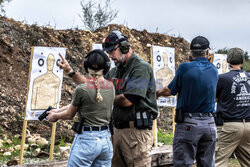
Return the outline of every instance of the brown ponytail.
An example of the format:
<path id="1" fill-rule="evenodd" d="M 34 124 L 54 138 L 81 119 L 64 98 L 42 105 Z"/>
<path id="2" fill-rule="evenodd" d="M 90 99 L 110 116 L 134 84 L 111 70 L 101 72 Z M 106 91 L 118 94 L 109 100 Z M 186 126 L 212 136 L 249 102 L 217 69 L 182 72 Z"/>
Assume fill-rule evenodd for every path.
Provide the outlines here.
<path id="1" fill-rule="evenodd" d="M 103 98 L 100 92 L 100 85 L 98 81 L 98 78 L 101 76 L 103 76 L 103 70 L 99 70 L 97 71 L 89 69 L 88 70 L 90 75 L 94 77 L 95 77 L 95 78 L 94 82 L 93 82 L 97 91 L 96 98 L 96 99 L 98 103 L 104 100 L 103 99 Z"/>

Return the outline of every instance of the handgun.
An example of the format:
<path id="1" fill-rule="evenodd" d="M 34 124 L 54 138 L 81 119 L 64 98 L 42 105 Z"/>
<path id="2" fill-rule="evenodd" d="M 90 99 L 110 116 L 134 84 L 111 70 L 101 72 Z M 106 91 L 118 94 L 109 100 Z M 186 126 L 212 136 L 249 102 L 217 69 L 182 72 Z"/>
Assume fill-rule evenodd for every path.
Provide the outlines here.
<path id="1" fill-rule="evenodd" d="M 37 118 L 41 121 L 46 118 L 48 114 L 47 115 L 47 111 L 49 111 L 53 109 L 50 105 L 49 107 Z"/>

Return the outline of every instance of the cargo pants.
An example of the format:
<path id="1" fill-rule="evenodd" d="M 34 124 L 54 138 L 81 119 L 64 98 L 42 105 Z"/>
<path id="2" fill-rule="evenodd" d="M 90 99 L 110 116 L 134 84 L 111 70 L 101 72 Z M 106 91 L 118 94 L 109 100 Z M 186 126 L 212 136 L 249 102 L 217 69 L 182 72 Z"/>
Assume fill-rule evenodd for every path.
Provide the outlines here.
<path id="1" fill-rule="evenodd" d="M 216 162 L 215 166 L 218 167 L 227 167 L 229 158 L 232 154 L 234 152 L 239 162 L 242 167 L 250 167 L 250 122 L 224 122 L 223 126 L 219 126 L 217 127 L 218 135 L 218 142 L 217 142 L 215 158 Z"/>
<path id="2" fill-rule="evenodd" d="M 216 131 L 216 127 L 213 116 L 204 116 L 192 117 L 194 116 L 187 117 L 185 116 L 183 123 L 176 123 L 175 127 L 175 131 L 173 145 L 173 161 L 174 167 L 192 167 L 192 166 L 196 158 L 197 167 L 215 167 L 215 161 L 214 154 L 215 156 L 216 139 L 217 135 Z"/>
<path id="3" fill-rule="evenodd" d="M 148 129 L 141 130 L 134 128 L 130 128 L 118 129 L 114 128 L 114 134 L 112 138 L 113 143 L 114 155 L 112 161 L 112 167 L 151 167 L 151 159 L 150 152 L 152 148 L 153 141 L 152 136 L 152 130 L 148 130 Z"/>

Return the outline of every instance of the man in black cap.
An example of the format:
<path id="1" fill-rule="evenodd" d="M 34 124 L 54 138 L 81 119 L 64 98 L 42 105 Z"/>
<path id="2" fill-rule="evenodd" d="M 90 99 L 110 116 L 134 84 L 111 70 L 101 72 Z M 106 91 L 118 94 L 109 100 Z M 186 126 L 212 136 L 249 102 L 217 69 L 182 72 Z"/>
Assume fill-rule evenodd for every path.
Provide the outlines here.
<path id="1" fill-rule="evenodd" d="M 151 166 L 151 158 L 150 153 L 152 145 L 152 122 L 157 116 L 157 107 L 155 93 L 156 91 L 153 71 L 150 65 L 139 57 L 131 48 L 127 37 L 119 31 L 113 31 L 108 35 L 103 44 L 103 48 L 114 62 L 116 67 L 110 70 L 105 77 L 110 79 L 113 81 L 116 88 L 116 95 L 114 103 L 113 114 L 114 133 L 113 137 L 114 155 L 112 163 L 112 166 L 117 167 L 133 166 L 144 167 Z"/>
<path id="2" fill-rule="evenodd" d="M 103 49 L 115 63 L 116 67 L 112 69 L 106 74 L 105 78 L 110 80 L 114 83 L 116 96 L 114 102 L 114 106 L 112 116 L 114 128 L 113 142 L 114 154 L 112 162 L 113 167 L 151 167 L 151 159 L 150 152 L 153 144 L 152 129 L 152 122 L 157 116 L 156 89 L 152 66 L 142 59 L 132 50 L 128 41 L 128 38 L 119 31 L 112 31 L 105 40 L 103 44 Z M 61 68 L 71 76 L 76 83 L 83 83 L 87 80 L 77 72 L 75 72 L 69 65 L 65 59 L 59 63 L 58 63 Z"/>
<path id="3" fill-rule="evenodd" d="M 214 157 L 216 141 L 216 127 L 212 113 L 215 113 L 215 102 L 216 88 L 218 77 L 218 72 L 215 66 L 208 61 L 209 51 L 209 42 L 205 37 L 199 36 L 192 40 L 190 47 L 193 62 L 186 62 L 181 64 L 177 69 L 175 77 L 168 86 L 156 92 L 157 97 L 163 96 L 176 95 L 178 92 L 178 97 L 176 110 L 175 121 L 176 121 L 173 145 L 173 162 L 175 167 L 191 167 L 196 158 L 197 166 L 208 167 L 214 167 Z"/>
<path id="4" fill-rule="evenodd" d="M 250 74 L 241 69 L 244 61 L 244 51 L 239 48 L 233 48 L 228 51 L 227 63 L 228 61 L 230 68 L 230 72 L 223 74 L 219 75 L 216 95 L 217 99 L 217 117 L 221 117 L 217 123 L 218 140 L 216 152 L 215 156 L 216 160 L 216 166 L 220 167 L 224 167 L 228 166 L 228 160 L 234 151 L 237 158 L 242 167 L 250 167 Z"/>

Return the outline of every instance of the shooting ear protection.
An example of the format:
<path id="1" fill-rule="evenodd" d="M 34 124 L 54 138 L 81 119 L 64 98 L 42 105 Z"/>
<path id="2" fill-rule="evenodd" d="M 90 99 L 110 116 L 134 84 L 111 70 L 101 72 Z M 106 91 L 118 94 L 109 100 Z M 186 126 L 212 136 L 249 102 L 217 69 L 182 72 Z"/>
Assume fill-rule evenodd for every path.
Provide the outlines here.
<path id="1" fill-rule="evenodd" d="M 101 50 L 97 49 L 94 50 L 90 52 L 89 52 L 85 58 L 84 63 L 84 68 L 87 73 L 88 73 L 89 64 L 88 63 L 88 58 L 91 54 L 93 57 L 94 53 L 95 53 L 99 54 L 103 56 L 105 60 L 105 64 L 103 70 L 103 74 L 105 75 L 109 70 L 111 66 L 110 60 L 106 54 Z M 97 69 L 97 70 L 101 70 L 102 68 L 101 69 Z"/>
<path id="2" fill-rule="evenodd" d="M 116 30 L 117 31 L 112 31 L 112 33 L 113 33 L 118 37 L 119 41 L 119 46 L 118 46 L 122 54 L 125 54 L 129 52 L 130 45 L 128 41 L 128 38 L 121 33 L 120 31 Z"/>

